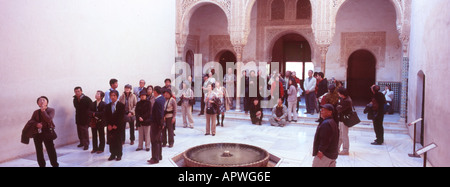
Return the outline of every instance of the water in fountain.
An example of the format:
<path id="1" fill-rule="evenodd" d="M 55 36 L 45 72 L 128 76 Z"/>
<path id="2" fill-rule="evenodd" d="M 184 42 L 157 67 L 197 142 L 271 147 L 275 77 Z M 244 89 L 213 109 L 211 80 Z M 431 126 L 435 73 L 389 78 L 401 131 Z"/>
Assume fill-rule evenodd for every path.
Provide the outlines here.
<path id="1" fill-rule="evenodd" d="M 252 146 L 247 145 L 231 144 L 210 144 L 196 147 L 189 151 L 188 152 L 187 156 L 191 159 L 202 164 L 223 166 L 232 165 L 238 166 L 257 162 L 266 159 L 268 160 L 268 153 L 262 149 Z"/>

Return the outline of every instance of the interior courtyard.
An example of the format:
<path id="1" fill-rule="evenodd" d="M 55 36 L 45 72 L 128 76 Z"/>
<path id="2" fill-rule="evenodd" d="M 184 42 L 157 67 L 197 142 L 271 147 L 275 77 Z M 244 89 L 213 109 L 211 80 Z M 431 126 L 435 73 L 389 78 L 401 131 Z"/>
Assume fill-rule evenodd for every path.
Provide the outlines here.
<path id="1" fill-rule="evenodd" d="M 269 121 L 272 106 L 265 108 L 262 126 L 252 125 L 249 116 L 243 112 L 246 103 L 239 98 L 232 109 L 226 112 L 225 127 L 217 127 L 217 136 L 205 136 L 205 117 L 196 115 L 200 112 L 201 77 L 215 68 L 218 77 L 224 77 L 230 64 L 236 77 L 236 88 L 238 93 L 243 91 L 240 77 L 243 71 L 260 72 L 267 77 L 274 71 L 284 74 L 294 70 L 301 81 L 307 78 L 309 70 L 324 73 L 327 79 L 341 81 L 348 90 L 362 123 L 350 129 L 350 154 L 337 158 L 337 167 L 422 167 L 424 162 L 428 167 L 450 167 L 450 139 L 449 113 L 446 87 L 450 85 L 446 78 L 449 67 L 450 2 L 446 0 L 198 0 L 70 0 L 66 1 L 48 0 L 29 1 L 25 0 L 0 0 L 0 113 L 0 139 L 4 143 L 0 148 L 0 167 L 38 167 L 33 143 L 26 145 L 20 142 L 22 129 L 36 108 L 36 98 L 43 95 L 49 97 L 49 106 L 56 110 L 54 120 L 58 137 L 54 142 L 61 167 L 178 167 L 175 158 L 189 148 L 203 144 L 227 142 L 249 144 L 263 148 L 279 159 L 277 167 L 311 167 L 313 143 L 319 115 L 306 114 L 305 98 L 300 102 L 297 121 L 282 128 L 270 126 Z M 173 85 L 179 85 L 189 75 L 193 76 L 197 104 L 193 107 L 194 129 L 183 127 L 180 107 L 176 117 L 175 144 L 173 148 L 163 148 L 163 160 L 158 165 L 150 165 L 146 162 L 151 156 L 151 152 L 139 151 L 127 139 L 123 148 L 124 155 L 122 162 L 108 162 L 109 150 L 102 154 L 92 154 L 76 147 L 78 140 L 73 101 L 74 87 L 81 86 L 85 95 L 94 98 L 96 90 L 109 90 L 108 80 L 114 78 L 119 80 L 118 93 L 123 93 L 126 83 L 138 87 L 139 80 L 144 79 L 147 85 L 163 86 L 166 78 L 173 80 Z M 394 92 L 393 105 L 394 114 L 384 116 L 385 142 L 382 146 L 369 145 L 375 137 L 372 121 L 362 112 L 372 97 L 370 85 L 390 86 Z M 433 143 L 438 147 L 429 151 L 426 157 L 408 157 L 412 152 Z M 180 64 L 185 65 L 181 77 L 179 73 Z M 415 126 L 408 124 L 422 118 Z"/>

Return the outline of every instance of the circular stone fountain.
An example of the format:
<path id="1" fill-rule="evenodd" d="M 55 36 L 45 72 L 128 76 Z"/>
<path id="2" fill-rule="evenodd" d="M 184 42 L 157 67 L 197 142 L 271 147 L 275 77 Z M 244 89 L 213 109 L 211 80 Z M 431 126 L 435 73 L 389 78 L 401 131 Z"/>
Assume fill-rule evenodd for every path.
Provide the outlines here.
<path id="1" fill-rule="evenodd" d="M 214 144 L 209 144 L 197 146 L 189 149 L 183 153 L 184 161 L 187 167 L 266 167 L 269 161 L 270 154 L 266 151 L 258 147 L 253 146 L 244 144 L 228 143 L 216 143 Z"/>

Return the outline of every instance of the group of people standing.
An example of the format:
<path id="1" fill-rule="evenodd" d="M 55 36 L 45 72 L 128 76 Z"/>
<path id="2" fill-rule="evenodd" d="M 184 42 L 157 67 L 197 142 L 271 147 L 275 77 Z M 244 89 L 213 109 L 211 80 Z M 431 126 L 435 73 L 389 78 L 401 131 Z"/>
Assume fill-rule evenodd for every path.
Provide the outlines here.
<path id="1" fill-rule="evenodd" d="M 352 101 L 346 88 L 340 86 L 337 90 L 338 99 L 336 105 L 332 105 L 334 100 L 332 95 L 336 86 L 330 85 L 328 94 L 324 97 L 331 96 L 327 98 L 322 98 L 319 125 L 317 128 L 314 141 L 313 154 L 314 158 L 313 167 L 335 167 L 338 155 L 349 155 L 349 149 L 350 147 L 348 134 L 349 128 L 353 126 L 347 123 L 345 118 L 351 114 L 354 110 Z M 373 120 L 374 129 L 376 138 L 371 144 L 374 145 L 382 145 L 384 142 L 384 132 L 383 123 L 385 111 L 384 110 L 384 106 L 386 103 L 385 95 L 380 92 L 380 88 L 378 85 L 374 85 L 370 88 L 373 94 L 371 102 L 366 106 L 365 113 L 368 113 L 368 118 Z"/>
<path id="2" fill-rule="evenodd" d="M 140 86 L 133 90 L 131 85 L 127 84 L 124 88 L 125 91 L 121 94 L 117 91 L 118 85 L 118 79 L 112 79 L 109 81 L 111 88 L 104 92 L 98 89 L 93 102 L 88 96 L 84 95 L 82 87 L 75 87 L 74 90 L 73 104 L 75 109 L 75 120 L 77 127 L 77 133 L 80 142 L 77 147 L 82 147 L 84 151 L 89 149 L 89 134 L 88 130 L 91 126 L 93 150 L 90 152 L 100 154 L 104 152 L 105 145 L 109 143 L 110 156 L 107 161 L 115 160 L 120 161 L 123 155 L 122 147 L 125 142 L 125 135 L 126 123 L 129 123 L 130 135 L 130 144 L 133 145 L 135 140 L 135 121 L 136 126 L 139 130 L 139 144 L 136 151 L 143 150 L 144 142 L 146 151 L 150 151 L 150 143 L 152 148 L 152 158 L 147 161 L 151 164 L 155 164 L 162 160 L 162 148 L 169 144 L 169 148 L 174 146 L 174 134 L 176 110 L 177 104 L 171 90 L 170 79 L 166 79 L 164 87 L 157 86 L 155 87 L 151 86 L 145 87 L 145 80 L 140 80 Z M 52 167 L 58 167 L 57 157 L 53 142 L 57 137 L 53 120 L 55 113 L 55 109 L 48 107 L 49 98 L 42 96 L 38 98 L 37 103 L 40 109 L 35 111 L 30 119 L 23 129 L 21 142 L 25 144 L 29 144 L 29 139 L 33 138 L 35 143 L 37 159 L 40 167 L 45 167 L 46 163 L 43 154 L 43 142 L 46 147 Z M 193 124 L 192 118 L 190 121 Z"/>
<path id="3" fill-rule="evenodd" d="M 108 160 L 113 160 L 120 161 L 123 155 L 122 146 L 125 142 L 125 137 L 126 123 L 129 124 L 130 145 L 133 145 L 135 140 L 135 126 L 139 131 L 139 143 L 136 151 L 143 150 L 145 141 L 145 151 L 150 151 L 150 143 L 152 148 L 152 157 L 148 162 L 152 164 L 158 163 L 162 158 L 162 148 L 169 143 L 169 147 L 173 147 L 174 141 L 174 131 L 173 133 L 176 111 L 176 103 L 171 90 L 170 84 L 161 87 L 157 86 L 155 87 L 151 86 L 145 87 L 145 80 L 140 80 L 139 86 L 133 90 L 132 86 L 128 84 L 124 86 L 124 92 L 121 94 L 117 91 L 118 85 L 118 79 L 111 79 L 109 83 L 111 88 L 104 92 L 100 90 L 96 92 L 95 101 L 92 101 L 88 96 L 84 95 L 81 86 L 74 89 L 75 94 L 73 102 L 76 112 L 77 133 L 80 141 L 79 147 L 83 147 L 84 151 L 89 149 L 89 139 L 88 128 L 91 127 L 93 148 L 91 152 L 99 154 L 104 152 L 105 144 L 109 144 L 111 154 Z M 105 138 L 105 128 L 106 126 L 107 132 Z"/>
<path id="4" fill-rule="evenodd" d="M 192 77 L 190 76 L 181 83 L 178 89 L 172 86 L 170 79 L 165 79 L 163 87 L 150 85 L 145 88 L 146 80 L 140 80 L 139 87 L 132 88 L 129 84 L 125 85 L 122 95 L 117 91 L 118 85 L 118 79 L 111 79 L 109 83 L 111 88 L 104 92 L 100 90 L 96 92 L 94 101 L 84 94 L 81 87 L 74 87 L 73 104 L 76 112 L 75 119 L 78 137 L 80 142 L 78 146 L 85 150 L 89 150 L 89 127 L 91 127 L 93 147 L 91 153 L 100 154 L 104 152 L 105 145 L 109 143 L 110 156 L 108 160 L 121 160 L 123 154 L 122 147 L 125 142 L 126 123 L 129 124 L 130 145 L 134 145 L 135 137 L 135 126 L 139 131 L 138 145 L 136 151 L 144 150 L 149 151 L 151 146 L 152 158 L 147 161 L 151 164 L 155 164 L 162 160 L 162 147 L 173 147 L 177 106 L 181 106 L 184 128 L 194 128 L 192 111 L 195 100 L 192 88 Z M 338 155 L 349 155 L 348 125 L 345 124 L 343 118 L 353 111 L 353 104 L 348 92 L 339 81 L 328 82 L 323 73 L 315 73 L 308 71 L 308 77 L 303 82 L 303 90 L 298 78 L 292 72 L 288 72 L 285 77 L 275 74 L 269 78 L 271 97 L 278 91 L 279 95 L 277 102 L 273 107 L 269 121 L 272 126 L 284 127 L 289 121 L 297 122 L 299 100 L 304 90 L 307 114 L 312 114 L 320 109 L 319 123 L 314 140 L 313 156 L 316 156 L 313 166 L 334 166 Z M 205 135 L 216 136 L 216 126 L 224 126 L 225 111 L 233 107 L 233 94 L 236 78 L 230 70 L 224 78 L 225 88 L 219 81 L 214 78 L 214 69 L 203 78 L 203 90 L 200 116 L 205 113 L 206 125 Z M 46 146 L 52 166 L 59 166 L 53 142 L 56 138 L 55 127 L 53 120 L 56 111 L 48 106 L 48 98 L 44 96 L 38 98 L 37 103 L 40 109 L 35 111 L 22 132 L 22 143 L 28 143 L 28 138 L 34 138 L 39 166 L 45 166 L 42 143 Z M 383 121 L 387 96 L 393 95 L 388 91 L 381 93 L 379 86 L 375 85 L 371 87 L 374 97 L 366 108 L 373 122 L 377 139 L 371 144 L 380 145 L 384 143 L 383 130 Z M 245 100 L 244 104 L 246 113 L 250 111 L 250 119 L 253 124 L 261 125 L 264 114 L 261 105 L 262 96 L 258 94 Z M 251 87 L 246 83 L 259 85 L 253 71 L 250 77 L 243 76 L 244 88 Z M 174 90 L 180 94 L 179 101 L 176 100 Z"/>

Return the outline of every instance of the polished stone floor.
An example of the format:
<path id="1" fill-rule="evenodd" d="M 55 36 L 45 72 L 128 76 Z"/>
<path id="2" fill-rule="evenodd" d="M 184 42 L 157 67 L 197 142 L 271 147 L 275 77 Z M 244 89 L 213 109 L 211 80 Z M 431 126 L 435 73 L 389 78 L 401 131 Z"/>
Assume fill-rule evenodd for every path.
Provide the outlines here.
<path id="1" fill-rule="evenodd" d="M 90 151 L 84 151 L 75 144 L 57 148 L 58 160 L 61 167 L 174 167 L 175 165 L 171 160 L 171 158 L 194 146 L 203 144 L 225 142 L 251 144 L 265 149 L 274 155 L 282 159 L 278 166 L 283 167 L 310 167 L 313 161 L 312 152 L 313 141 L 316 127 L 312 125 L 290 124 L 283 128 L 270 126 L 266 120 L 261 127 L 252 125 L 249 120 L 233 119 L 225 119 L 225 127 L 217 127 L 217 132 L 216 136 L 204 136 L 205 132 L 205 120 L 204 116 L 198 116 L 194 113 L 195 129 L 183 128 L 181 124 L 182 120 L 180 116 L 177 117 L 178 125 L 176 129 L 175 144 L 173 148 L 163 148 L 163 159 L 158 165 L 150 165 L 146 162 L 150 157 L 151 152 L 142 151 L 136 152 L 137 142 L 133 145 L 129 145 L 129 139 L 123 147 L 124 154 L 121 161 L 107 161 L 109 154 L 108 145 L 104 153 L 100 154 L 91 154 Z M 369 144 L 376 138 L 373 132 L 354 129 L 351 129 L 349 133 L 350 141 L 350 155 L 346 156 L 339 156 L 337 163 L 337 167 L 421 167 L 424 161 L 420 158 L 409 158 L 407 154 L 412 152 L 412 141 L 409 135 L 394 133 L 385 133 L 385 143 L 380 146 L 376 146 Z M 0 163 L 0 167 L 38 167 L 35 155 L 30 155 L 25 157 L 15 159 L 4 163 Z M 47 160 L 47 166 L 50 166 L 48 159 Z M 30 144 L 30 148 L 35 148 Z"/>

